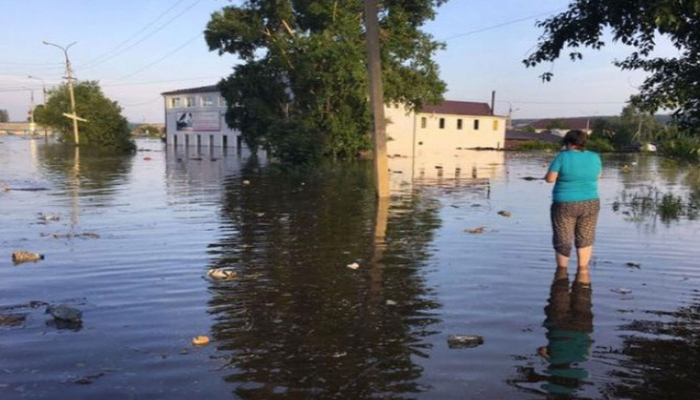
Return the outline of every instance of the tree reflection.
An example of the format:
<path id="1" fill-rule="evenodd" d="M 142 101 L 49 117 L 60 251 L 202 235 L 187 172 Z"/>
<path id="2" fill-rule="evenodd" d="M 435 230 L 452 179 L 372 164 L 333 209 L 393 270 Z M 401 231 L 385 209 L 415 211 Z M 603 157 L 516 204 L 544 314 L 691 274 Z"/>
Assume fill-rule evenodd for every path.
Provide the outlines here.
<path id="1" fill-rule="evenodd" d="M 617 366 L 608 373 L 613 380 L 603 388 L 607 398 L 650 399 L 697 399 L 700 386 L 700 368 L 698 364 L 700 357 L 700 299 L 696 296 L 691 306 L 681 308 L 675 312 L 650 312 L 646 314 L 658 316 L 656 320 L 648 320 L 636 319 L 619 329 L 628 332 L 620 349 L 601 349 L 596 352 L 596 357 Z"/>
<path id="2" fill-rule="evenodd" d="M 84 190 L 97 190 L 108 189 L 118 184 L 130 173 L 133 155 L 116 155 L 98 148 L 79 148 L 75 146 L 55 143 L 40 145 L 38 151 L 39 168 L 47 178 L 60 188 L 73 189 L 78 186 Z"/>
<path id="3" fill-rule="evenodd" d="M 428 246 L 438 225 L 436 204 L 412 195 L 389 203 L 375 202 L 370 166 L 365 164 L 332 166 L 306 173 L 286 173 L 258 166 L 252 158 L 240 175 L 227 181 L 225 203 L 223 209 L 226 236 L 210 247 L 214 267 L 234 268 L 242 278 L 236 281 L 212 282 L 210 308 L 215 320 L 212 329 L 224 368 L 231 371 L 225 379 L 233 384 L 235 394 L 244 399 L 297 398 L 393 398 L 420 391 L 421 368 L 414 363 L 413 357 L 427 357 L 429 345 L 425 337 L 434 333 L 429 327 L 437 321 L 433 311 L 439 307 L 430 288 L 426 287 L 422 268 L 429 255 Z M 346 267 L 356 261 L 361 267 L 355 270 Z"/>

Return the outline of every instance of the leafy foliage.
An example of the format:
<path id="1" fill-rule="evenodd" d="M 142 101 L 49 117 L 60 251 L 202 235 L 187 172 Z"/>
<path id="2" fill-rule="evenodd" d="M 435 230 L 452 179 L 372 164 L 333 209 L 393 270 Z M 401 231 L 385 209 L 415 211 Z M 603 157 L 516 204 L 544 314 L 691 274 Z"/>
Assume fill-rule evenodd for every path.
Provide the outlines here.
<path id="1" fill-rule="evenodd" d="M 653 112 L 659 109 L 671 109 L 683 126 L 694 126 L 700 121 L 700 1 L 668 0 L 641 1 L 621 0 L 572 0 L 568 10 L 537 24 L 545 30 L 539 40 L 536 51 L 523 61 L 528 68 L 544 62 L 552 62 L 560 57 L 565 48 L 569 50 L 568 56 L 572 60 L 582 59 L 581 46 L 598 50 L 605 45 L 604 36 L 607 29 L 611 30 L 612 40 L 634 48 L 627 58 L 615 61 L 615 65 L 625 70 L 642 70 L 650 73 L 640 88 L 640 93 L 632 98 L 633 103 L 646 111 Z M 679 52 L 677 57 L 658 57 L 653 54 L 660 36 L 667 38 Z M 551 80 L 552 72 L 542 74 L 543 80 Z"/>
<path id="2" fill-rule="evenodd" d="M 213 15 L 204 34 L 210 50 L 237 55 L 244 63 L 235 67 L 232 75 L 220 82 L 219 87 L 229 106 L 226 118 L 229 125 L 240 130 L 246 143 L 253 148 L 262 144 L 282 161 L 296 164 L 314 162 L 322 157 L 349 158 L 370 147 L 370 119 L 363 16 L 363 2 L 333 2 L 318 0 L 249 0 L 238 6 L 228 6 Z M 439 79 L 437 66 L 431 59 L 432 55 L 443 46 L 419 29 L 423 23 L 434 17 L 434 9 L 446 0 L 385 1 L 380 10 L 380 35 L 385 98 L 386 103 L 403 103 L 413 107 L 439 102 L 446 85 Z"/>
<path id="3" fill-rule="evenodd" d="M 96 81 L 83 81 L 74 84 L 74 92 L 77 115 L 89 122 L 79 122 L 79 139 L 80 145 L 93 146 L 108 148 L 118 151 L 135 151 L 135 145 L 131 138 L 128 122 L 121 114 L 121 108 L 118 103 L 105 97 Z M 47 126 L 58 132 L 62 141 L 73 143 L 74 141 L 72 120 L 62 114 L 71 112 L 70 99 L 67 83 L 48 91 L 48 100 L 44 106 L 40 106 L 35 109 L 35 122 Z"/>

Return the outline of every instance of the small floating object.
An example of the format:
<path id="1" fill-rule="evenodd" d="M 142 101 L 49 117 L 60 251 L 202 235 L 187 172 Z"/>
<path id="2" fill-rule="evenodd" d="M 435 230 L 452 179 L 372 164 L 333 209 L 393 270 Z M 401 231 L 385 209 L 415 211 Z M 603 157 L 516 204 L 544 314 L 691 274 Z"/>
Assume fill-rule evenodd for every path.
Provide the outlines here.
<path id="1" fill-rule="evenodd" d="M 192 338 L 192 344 L 196 346 L 203 346 L 209 344 L 210 340 L 207 336 L 198 336 L 194 338 Z"/>
<path id="2" fill-rule="evenodd" d="M 470 229 L 468 229 L 467 232 L 471 234 L 480 234 L 484 232 L 485 228 L 486 227 L 481 226 Z"/>
<path id="3" fill-rule="evenodd" d="M 81 322 L 82 318 L 82 312 L 78 309 L 62 304 L 57 305 L 50 305 L 46 307 L 46 312 L 54 317 L 54 319 L 75 323 Z"/>
<path id="4" fill-rule="evenodd" d="M 637 269 L 641 268 L 641 263 L 635 262 L 628 262 L 627 261 L 626 266 L 630 267 L 639 268 Z"/>
<path id="5" fill-rule="evenodd" d="M 625 288 L 614 288 L 610 290 L 613 292 L 616 293 L 623 295 L 626 295 L 632 293 L 632 290 Z"/>
<path id="6" fill-rule="evenodd" d="M 228 280 L 237 278 L 237 273 L 233 270 L 222 268 L 214 268 L 216 269 L 211 269 L 207 272 L 207 276 L 216 279 L 224 280 Z"/>
<path id="7" fill-rule="evenodd" d="M 498 214 L 505 217 L 509 217 L 511 216 L 511 212 L 510 211 L 502 210 L 498 212 Z"/>
<path id="8" fill-rule="evenodd" d="M 59 221 L 61 217 L 57 214 L 48 214 L 38 213 L 38 219 L 45 222 L 50 222 Z"/>
<path id="9" fill-rule="evenodd" d="M 448 335 L 447 341 L 449 348 L 469 348 L 476 347 L 484 343 L 483 337 L 476 335 Z"/>
<path id="10" fill-rule="evenodd" d="M 28 262 L 36 262 L 45 258 L 43 254 L 36 253 L 23 250 L 15 250 L 12 254 L 12 259 L 15 264 L 18 264 Z"/>
<path id="11" fill-rule="evenodd" d="M 355 270 L 359 268 L 359 264 L 355 262 L 352 263 L 347 265 L 347 269 L 348 268 Z"/>
<path id="12" fill-rule="evenodd" d="M 539 178 L 530 176 L 526 176 L 521 178 L 524 180 L 528 181 L 539 180 L 543 178 Z"/>
<path id="13" fill-rule="evenodd" d="M 386 300 L 386 305 L 393 306 L 397 305 L 398 303 L 396 301 L 389 299 Z"/>
<path id="14" fill-rule="evenodd" d="M 250 181 L 248 180 L 243 180 L 242 183 L 244 185 L 250 185 Z"/>

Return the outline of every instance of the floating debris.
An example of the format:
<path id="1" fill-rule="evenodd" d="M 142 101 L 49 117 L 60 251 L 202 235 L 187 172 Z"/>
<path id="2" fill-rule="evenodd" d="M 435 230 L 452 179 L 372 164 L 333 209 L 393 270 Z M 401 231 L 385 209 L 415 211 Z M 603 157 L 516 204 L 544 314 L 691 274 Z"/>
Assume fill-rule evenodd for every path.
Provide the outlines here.
<path id="1" fill-rule="evenodd" d="M 499 213 L 498 214 L 505 217 L 510 217 L 512 215 L 510 211 L 502 210 L 497 212 Z"/>
<path id="2" fill-rule="evenodd" d="M 389 299 L 386 300 L 386 305 L 393 306 L 397 305 L 398 303 L 396 301 Z"/>
<path id="3" fill-rule="evenodd" d="M 60 233 L 56 232 L 51 234 L 42 234 L 42 236 L 51 236 L 56 239 L 67 239 L 76 238 L 91 239 L 95 239 L 100 238 L 99 234 L 91 232 L 75 233 Z"/>
<path id="4" fill-rule="evenodd" d="M 194 338 L 192 338 L 192 344 L 196 346 L 203 346 L 209 344 L 210 340 L 208 336 L 198 336 Z"/>
<path id="5" fill-rule="evenodd" d="M 359 268 L 359 264 L 355 262 L 352 263 L 347 265 L 347 269 L 348 268 L 355 270 Z"/>
<path id="6" fill-rule="evenodd" d="M 250 181 L 248 180 L 243 180 L 242 183 L 244 185 L 250 185 Z"/>
<path id="7" fill-rule="evenodd" d="M 99 373 L 91 375 L 84 376 L 73 380 L 72 383 L 84 385 L 92 384 L 95 380 L 105 375 L 104 371 Z"/>
<path id="8" fill-rule="evenodd" d="M 27 315 L 25 314 L 6 314 L 4 315 L 0 314 L 0 327 L 14 327 L 22 325 L 26 319 Z"/>
<path id="9" fill-rule="evenodd" d="M 539 178 L 530 176 L 526 176 L 521 178 L 524 180 L 529 181 L 537 180 L 541 180 L 543 178 Z"/>
<path id="10" fill-rule="evenodd" d="M 484 343 L 483 337 L 476 335 L 448 335 L 447 341 L 449 348 L 469 348 L 476 347 Z"/>
<path id="11" fill-rule="evenodd" d="M 626 295 L 632 293 L 632 290 L 625 288 L 614 288 L 610 290 L 613 292 L 616 293 L 623 295 Z"/>
<path id="12" fill-rule="evenodd" d="M 222 280 L 229 280 L 237 278 L 238 274 L 234 271 L 230 269 L 222 268 L 214 268 L 216 269 L 211 269 L 207 272 L 207 276 L 211 278 Z"/>
<path id="13" fill-rule="evenodd" d="M 45 258 L 43 254 L 36 253 L 23 250 L 15 250 L 12 254 L 12 259 L 15 264 L 18 264 L 28 262 L 36 262 Z"/>
<path id="14" fill-rule="evenodd" d="M 40 212 L 39 214 L 38 212 L 38 219 L 43 222 L 52 222 L 59 221 L 61 217 L 57 214 L 44 214 Z"/>
<path id="15" fill-rule="evenodd" d="M 626 266 L 640 269 L 641 267 L 641 263 L 635 262 L 628 262 L 627 261 Z"/>
<path id="16" fill-rule="evenodd" d="M 467 229 L 466 231 L 471 234 L 480 234 L 484 232 L 485 228 L 484 226 L 481 226 L 470 229 Z"/>
<path id="17" fill-rule="evenodd" d="M 80 323 L 82 320 L 82 311 L 64 304 L 60 304 L 56 305 L 50 305 L 46 307 L 46 312 L 54 317 L 54 319 L 69 322 L 76 323 Z"/>

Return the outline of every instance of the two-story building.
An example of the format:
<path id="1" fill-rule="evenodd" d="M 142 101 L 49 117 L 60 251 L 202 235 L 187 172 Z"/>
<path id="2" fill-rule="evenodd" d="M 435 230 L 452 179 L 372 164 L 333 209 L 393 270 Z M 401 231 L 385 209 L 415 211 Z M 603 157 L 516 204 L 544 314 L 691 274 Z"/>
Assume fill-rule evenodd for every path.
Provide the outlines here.
<path id="1" fill-rule="evenodd" d="M 216 85 L 171 91 L 162 93 L 165 105 L 166 142 L 170 145 L 187 147 L 192 146 L 220 147 L 224 148 L 240 146 L 239 132 L 228 127 L 225 121 L 226 103 Z"/>

